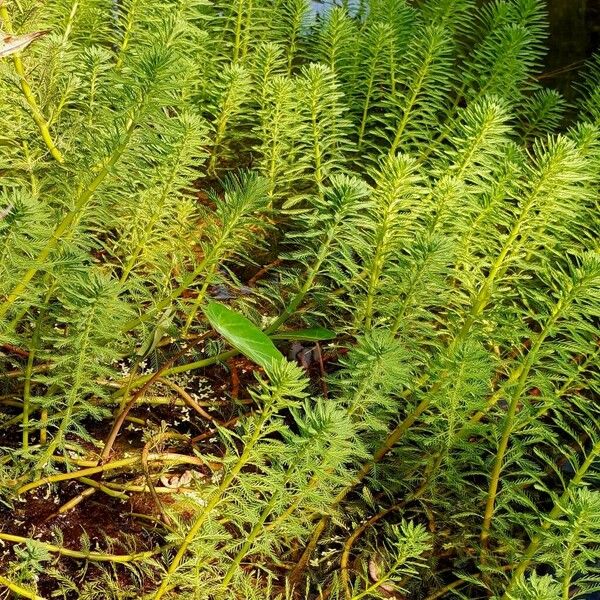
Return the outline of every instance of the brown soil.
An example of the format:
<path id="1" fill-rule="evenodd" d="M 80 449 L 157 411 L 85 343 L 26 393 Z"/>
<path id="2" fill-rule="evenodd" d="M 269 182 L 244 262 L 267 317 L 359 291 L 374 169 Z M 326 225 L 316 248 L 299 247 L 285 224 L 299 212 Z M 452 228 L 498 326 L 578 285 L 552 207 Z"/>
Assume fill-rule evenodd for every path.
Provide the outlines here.
<path id="1" fill-rule="evenodd" d="M 160 521 L 160 512 L 150 493 L 130 493 L 128 500 L 112 497 L 98 490 L 63 515 L 57 509 L 87 488 L 75 479 L 36 488 L 15 501 L 11 509 L 0 504 L 0 531 L 53 544 L 73 550 L 85 550 L 87 538 L 91 551 L 121 554 L 150 550 L 164 543 L 165 530 Z M 193 445 L 205 455 L 219 456 L 221 452 L 211 423 L 186 407 L 177 405 L 178 396 L 163 384 L 157 383 L 147 391 L 148 395 L 171 399 L 171 403 L 156 405 L 140 405 L 130 412 L 130 416 L 144 420 L 147 426 L 131 423 L 124 426 L 114 446 L 111 461 L 140 452 L 144 446 L 144 430 L 158 430 L 162 423 L 188 438 L 189 442 L 169 440 L 163 450 L 193 455 Z M 257 366 L 242 355 L 229 360 L 226 365 L 215 365 L 184 377 L 185 383 L 179 381 L 189 393 L 214 404 L 206 407 L 212 417 L 224 423 L 233 423 L 238 416 L 254 409 L 247 389 L 256 382 Z M 79 586 L 83 580 L 89 581 L 102 575 L 100 568 L 92 563 L 52 554 L 50 562 L 44 564 L 38 582 L 41 595 L 50 598 L 61 586 L 54 575 L 46 573 L 52 566 Z M 282 351 L 305 368 L 311 379 L 314 391 L 325 391 L 323 375 L 335 367 L 336 353 L 321 352 L 311 343 L 282 345 Z M 6 572 L 8 565 L 15 557 L 15 548 L 24 549 L 24 544 L 0 543 L 0 573 Z M 110 472 L 106 479 L 116 483 L 143 482 L 141 470 L 137 467 L 134 472 Z M 21 435 L 18 426 L 1 432 L 0 447 L 20 447 Z M 86 427 L 91 436 L 98 441 L 106 439 L 112 423 L 108 420 L 101 423 L 89 422 Z M 111 572 L 123 587 L 136 583 L 128 566 L 110 565 Z M 98 448 L 91 444 L 79 442 L 89 453 L 87 460 L 98 459 Z M 143 591 L 150 591 L 157 583 L 149 576 L 144 578 Z M 189 465 L 169 469 L 169 477 L 183 473 Z M 173 501 L 173 496 L 161 493 L 160 500 L 165 506 Z M 161 466 L 152 464 L 151 471 L 155 473 Z M 14 410 L 8 407 L 2 407 L 7 414 Z M 193 466 L 194 470 L 203 472 L 203 467 Z M 67 592 L 66 600 L 76 596 Z M 204 475 L 211 475 L 207 467 Z"/>

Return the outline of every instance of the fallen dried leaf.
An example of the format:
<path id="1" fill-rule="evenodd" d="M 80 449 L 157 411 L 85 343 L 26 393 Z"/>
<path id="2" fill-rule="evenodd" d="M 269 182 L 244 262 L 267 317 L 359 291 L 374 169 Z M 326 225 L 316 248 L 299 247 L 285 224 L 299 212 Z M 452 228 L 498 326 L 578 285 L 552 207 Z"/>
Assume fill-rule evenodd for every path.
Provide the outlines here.
<path id="1" fill-rule="evenodd" d="M 368 567 L 369 575 L 373 583 L 379 583 L 381 576 L 381 570 L 379 562 L 378 557 L 374 556 L 369 560 Z M 391 586 L 384 583 L 379 585 L 379 590 L 385 593 L 389 598 L 390 596 L 394 597 L 395 589 Z"/>
<path id="2" fill-rule="evenodd" d="M 186 470 L 183 474 L 171 476 L 165 475 L 160 478 L 161 483 L 166 487 L 170 488 L 175 489 L 188 486 L 191 482 L 193 478 L 193 474 L 191 470 Z"/>
<path id="3" fill-rule="evenodd" d="M 0 57 L 5 57 L 23 50 L 29 46 L 35 40 L 48 34 L 50 31 L 44 30 L 16 36 L 0 33 Z"/>

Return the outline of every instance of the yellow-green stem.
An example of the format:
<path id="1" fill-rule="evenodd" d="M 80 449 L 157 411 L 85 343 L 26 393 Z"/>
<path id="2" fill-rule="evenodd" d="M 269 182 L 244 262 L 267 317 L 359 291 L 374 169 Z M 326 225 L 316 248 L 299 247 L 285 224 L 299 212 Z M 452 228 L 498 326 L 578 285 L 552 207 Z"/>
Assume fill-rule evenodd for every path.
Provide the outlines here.
<path id="1" fill-rule="evenodd" d="M 20 282 L 13 288 L 0 308 L 0 319 L 4 318 L 11 307 L 22 295 L 33 278 L 47 261 L 50 255 L 62 238 L 69 230 L 81 212 L 85 207 L 123 153 L 134 131 L 135 123 L 132 118 L 129 123 L 122 141 L 104 163 L 92 181 L 78 196 L 74 208 L 65 215 L 33 262 L 34 266 L 30 267 L 21 278 Z"/>
<path id="2" fill-rule="evenodd" d="M 91 475 L 108 470 L 112 470 L 133 465 L 141 460 L 137 457 L 123 459 L 102 465 L 83 469 L 78 471 L 66 473 L 60 473 L 48 476 L 29 483 L 21 487 L 17 490 L 17 494 L 21 495 L 31 490 L 44 485 L 61 481 L 73 479 L 77 479 L 82 476 L 86 476 Z"/>
<path id="3" fill-rule="evenodd" d="M 397 127 L 394 139 L 391 145 L 389 152 L 390 155 L 395 155 L 400 145 L 402 138 L 410 117 L 411 112 L 416 102 L 425 78 L 430 61 L 429 59 L 422 67 L 419 74 L 419 78 L 407 103 L 401 120 Z"/>
<path id="4" fill-rule="evenodd" d="M 233 52 L 233 62 L 237 63 L 240 57 L 242 32 L 243 12 L 244 0 L 238 0 L 237 5 L 237 11 L 235 25 L 235 38 Z"/>
<path id="5" fill-rule="evenodd" d="M 250 34 L 252 30 L 252 13 L 253 11 L 252 0 L 246 0 L 247 2 L 246 17 L 245 21 L 244 34 L 241 51 L 241 57 L 243 60 L 246 56 L 248 51 L 248 45 Z"/>
<path id="6" fill-rule="evenodd" d="M 128 11 L 126 24 L 121 44 L 120 45 L 118 53 L 118 58 L 115 64 L 115 68 L 118 69 L 122 66 L 123 62 L 129 43 L 135 20 L 135 13 L 137 0 L 133 0 Z"/>
<path id="7" fill-rule="evenodd" d="M 88 560 L 98 562 L 103 562 L 124 563 L 145 560 L 161 552 L 161 548 L 149 551 L 124 555 L 117 555 L 95 552 L 85 552 L 72 550 L 38 540 L 10 534 L 0 533 L 0 540 L 16 543 L 30 544 L 35 545 L 49 552 L 56 553 L 64 556 L 81 560 Z"/>
<path id="8" fill-rule="evenodd" d="M 6 587 L 12 592 L 17 595 L 21 597 L 27 598 L 31 600 L 45 600 L 42 596 L 38 596 L 36 593 L 21 586 L 0 575 L 0 584 Z"/>
<path id="9" fill-rule="evenodd" d="M 357 148 L 359 151 L 362 147 L 368 119 L 371 99 L 374 82 L 374 73 L 372 70 L 367 85 L 367 91 L 365 97 L 361 122 L 359 129 L 358 136 Z"/>
<path id="10" fill-rule="evenodd" d="M 263 510 L 260 516 L 245 539 L 244 543 L 232 562 L 221 584 L 222 588 L 226 589 L 240 564 L 249 551 L 253 542 L 259 535 L 262 530 L 267 518 L 269 517 L 275 505 L 277 498 L 277 492 L 274 492 L 271 497 L 268 503 Z"/>
<path id="11" fill-rule="evenodd" d="M 23 450 L 27 450 L 29 445 L 29 421 L 30 411 L 31 389 L 31 383 L 32 371 L 37 343 L 36 336 L 34 336 L 34 342 L 29 354 L 25 371 L 25 378 L 23 396 L 22 425 L 23 429 L 22 434 L 22 444 Z"/>
<path id="12" fill-rule="evenodd" d="M 250 458 L 251 452 L 262 434 L 262 430 L 264 425 L 271 416 L 271 409 L 273 405 L 273 398 L 268 406 L 263 407 L 263 411 L 259 420 L 256 424 L 253 435 L 245 446 L 243 451 L 239 458 L 228 474 L 224 477 L 221 483 L 217 489 L 209 498 L 186 535 L 176 554 L 168 568 L 166 576 L 161 583 L 154 596 L 154 600 L 160 600 L 168 590 L 171 577 L 177 570 L 190 545 L 203 526 L 210 515 L 221 499 L 224 493 L 246 464 Z"/>
<path id="13" fill-rule="evenodd" d="M 183 336 L 186 336 L 195 318 L 198 311 L 201 307 L 205 298 L 209 286 L 212 281 L 213 276 L 217 266 L 214 262 L 206 276 L 204 282 L 195 299 L 192 307 L 186 320 L 182 333 Z"/>
<path id="14" fill-rule="evenodd" d="M 556 502 L 546 518 L 541 525 L 541 532 L 532 537 L 530 543 L 524 552 L 521 560 L 513 570 L 511 579 L 501 599 L 502 600 L 511 600 L 509 595 L 526 571 L 538 550 L 543 540 L 543 532 L 547 531 L 565 511 L 565 506 L 573 489 L 581 484 L 591 466 L 600 454 L 600 440 L 594 446 L 587 457 L 568 484 L 567 488 Z"/>
<path id="15" fill-rule="evenodd" d="M 47 122 L 38 105 L 32 90 L 26 78 L 24 66 L 19 53 L 13 54 L 13 63 L 17 74 L 19 78 L 22 91 L 26 101 L 31 110 L 32 116 L 38 128 L 45 143 L 54 159 L 60 163 L 64 163 L 64 158 L 52 139 Z M 6 32 L 10 35 L 14 33 L 11 19 L 5 4 L 0 3 L 0 16 L 4 24 Z"/>
<path id="16" fill-rule="evenodd" d="M 494 512 L 495 502 L 498 490 L 501 472 L 510 437 L 513 430 L 516 413 L 521 396 L 526 387 L 530 371 L 536 359 L 539 349 L 561 314 L 567 302 L 563 299 L 557 303 L 548 321 L 533 343 L 525 361 L 511 398 L 506 417 L 502 434 L 492 470 L 488 492 L 481 534 L 482 559 L 486 554 L 491 525 Z"/>
<path id="17" fill-rule="evenodd" d="M 30 490 L 52 483 L 85 477 L 99 473 L 131 466 L 141 461 L 141 457 L 131 457 L 118 460 L 101 465 L 82 469 L 78 471 L 63 473 L 47 476 L 27 484 L 21 487 L 17 490 L 17 494 L 21 495 Z M 205 462 L 198 458 L 182 454 L 166 453 L 150 454 L 148 460 L 152 461 L 169 462 L 177 464 L 193 464 L 199 466 L 205 466 Z"/>

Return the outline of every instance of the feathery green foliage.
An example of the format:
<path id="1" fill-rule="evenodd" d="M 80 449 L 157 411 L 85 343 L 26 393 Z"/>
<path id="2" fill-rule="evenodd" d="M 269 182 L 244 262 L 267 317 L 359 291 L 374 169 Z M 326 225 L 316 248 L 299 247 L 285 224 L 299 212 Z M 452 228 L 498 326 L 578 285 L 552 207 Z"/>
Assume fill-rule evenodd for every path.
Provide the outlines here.
<path id="1" fill-rule="evenodd" d="M 540 84 L 547 34 L 545 3 L 540 0 L 369 0 L 334 2 L 317 15 L 307 0 L 53 0 L 5 0 L 0 6 L 3 32 L 29 36 L 20 51 L 0 58 L 0 537 L 0 585 L 23 597 L 271 600 L 486 597 L 504 600 L 585 598 L 599 589 L 600 449 L 599 360 L 600 276 L 600 57 L 594 57 L 582 73 L 576 106 Z M 301 330 L 330 327 L 336 336 L 326 344 Z"/>

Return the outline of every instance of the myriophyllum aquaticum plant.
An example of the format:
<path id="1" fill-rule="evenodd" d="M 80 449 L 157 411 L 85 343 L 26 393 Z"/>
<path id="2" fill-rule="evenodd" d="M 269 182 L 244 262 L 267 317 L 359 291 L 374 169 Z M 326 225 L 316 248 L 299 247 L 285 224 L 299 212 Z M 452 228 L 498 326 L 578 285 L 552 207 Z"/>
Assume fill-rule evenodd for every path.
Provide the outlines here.
<path id="1" fill-rule="evenodd" d="M 578 83 L 576 107 L 540 84 L 548 32 L 543 0 L 369 0 L 338 2 L 315 15 L 309 0 L 53 0 L 0 0 L 0 417 L 1 586 L 18 598 L 262 599 L 471 598 L 558 600 L 587 597 L 599 588 L 600 447 L 599 320 L 600 59 L 592 57 Z"/>

